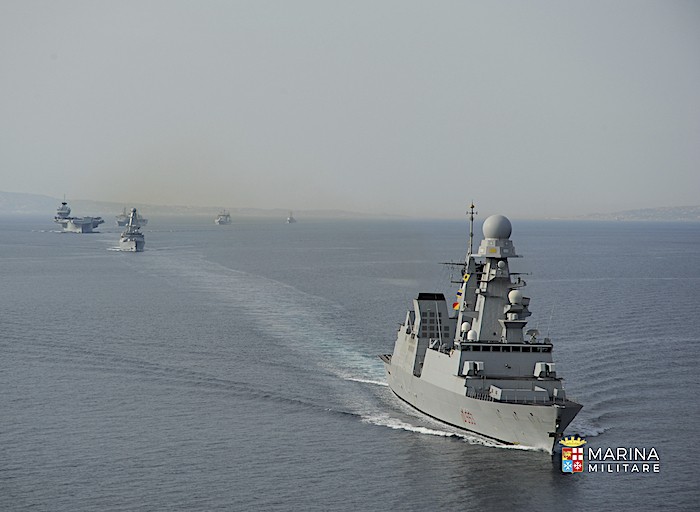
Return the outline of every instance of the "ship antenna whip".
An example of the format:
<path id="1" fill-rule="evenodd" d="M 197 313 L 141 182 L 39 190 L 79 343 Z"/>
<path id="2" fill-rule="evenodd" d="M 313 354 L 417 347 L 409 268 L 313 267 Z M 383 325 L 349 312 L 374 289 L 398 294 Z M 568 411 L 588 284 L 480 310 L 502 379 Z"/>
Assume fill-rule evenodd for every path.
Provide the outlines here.
<path id="1" fill-rule="evenodd" d="M 460 287 L 460 293 L 458 297 L 458 308 L 457 325 L 455 331 L 455 342 L 461 341 L 463 335 L 460 330 L 462 325 L 464 304 L 466 296 L 467 284 L 470 261 L 472 258 L 474 230 L 474 218 L 477 213 L 473 201 L 470 204 L 469 210 L 466 212 L 469 217 L 469 236 L 468 251 L 466 255 L 462 271 L 462 281 Z"/>
<path id="2" fill-rule="evenodd" d="M 553 303 L 550 310 L 550 314 L 549 321 L 547 327 L 547 333 L 545 337 L 549 337 L 549 332 L 553 315 L 555 304 Z"/>
<path id="3" fill-rule="evenodd" d="M 470 228 L 469 235 L 469 243 L 467 257 L 467 263 L 469 259 L 473 252 L 473 243 L 474 231 L 473 227 L 474 223 L 474 218 L 477 213 L 479 213 L 475 211 L 475 206 L 472 201 L 470 208 L 466 213 L 469 217 L 470 222 L 469 227 Z"/>

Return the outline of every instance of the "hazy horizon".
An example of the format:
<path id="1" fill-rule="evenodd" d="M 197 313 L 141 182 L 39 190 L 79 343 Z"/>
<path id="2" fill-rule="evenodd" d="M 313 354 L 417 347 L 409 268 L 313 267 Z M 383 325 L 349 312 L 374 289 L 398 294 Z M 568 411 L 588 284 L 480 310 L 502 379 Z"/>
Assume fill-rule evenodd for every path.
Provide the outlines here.
<path id="1" fill-rule="evenodd" d="M 484 217 L 495 212 L 524 217 L 566 216 L 698 203 L 700 140 L 700 3 L 679 1 L 556 2 L 418 1 L 183 1 L 120 2 L 4 0 L 0 5 L 0 173 L 3 191 L 108 202 L 299 210 L 328 209 L 413 216 L 460 217 L 472 199 Z"/>

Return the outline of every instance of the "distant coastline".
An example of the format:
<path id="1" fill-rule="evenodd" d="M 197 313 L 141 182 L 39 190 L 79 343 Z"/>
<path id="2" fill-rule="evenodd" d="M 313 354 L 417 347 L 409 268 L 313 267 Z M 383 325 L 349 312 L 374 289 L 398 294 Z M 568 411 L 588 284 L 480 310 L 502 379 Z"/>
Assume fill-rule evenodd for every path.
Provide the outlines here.
<path id="1" fill-rule="evenodd" d="M 110 215 L 117 215 L 126 207 L 135 207 L 147 217 L 151 215 L 162 216 L 211 216 L 213 219 L 224 206 L 219 205 L 211 206 L 158 205 L 139 203 L 121 203 L 65 198 L 75 215 L 100 215 L 108 219 Z M 37 194 L 6 192 L 0 191 L 0 214 L 23 215 L 48 215 L 53 217 L 55 211 L 63 199 Z M 371 214 L 339 210 L 308 210 L 293 209 L 297 218 L 402 218 L 402 216 L 386 214 Z M 290 208 L 265 209 L 261 208 L 236 208 L 225 206 L 232 216 L 248 217 L 287 218 Z"/>
<path id="2" fill-rule="evenodd" d="M 594 213 L 582 216 L 574 217 L 578 220 L 626 221 L 667 221 L 700 222 L 700 206 L 680 206 L 676 207 L 663 207 L 639 209 L 620 211 L 606 214 L 602 213 Z"/>
<path id="3" fill-rule="evenodd" d="M 106 217 L 119 214 L 125 207 L 135 207 L 146 216 L 150 215 L 163 216 L 209 216 L 214 217 L 224 206 L 233 216 L 246 217 L 287 218 L 290 208 L 265 209 L 261 208 L 232 208 L 226 205 L 205 206 L 159 205 L 136 203 L 124 203 L 84 200 L 68 198 L 68 202 L 76 215 L 99 215 Z M 700 206 L 660 207 L 619 211 L 610 213 L 592 213 L 584 215 L 561 217 L 549 217 L 550 220 L 632 221 L 687 222 L 700 222 Z M 38 194 L 6 192 L 0 191 L 0 214 L 21 215 L 47 215 L 52 216 L 62 199 Z M 406 219 L 408 216 L 385 214 L 373 214 L 340 210 L 306 210 L 294 209 L 295 216 L 301 218 L 331 218 L 360 219 L 383 218 Z"/>

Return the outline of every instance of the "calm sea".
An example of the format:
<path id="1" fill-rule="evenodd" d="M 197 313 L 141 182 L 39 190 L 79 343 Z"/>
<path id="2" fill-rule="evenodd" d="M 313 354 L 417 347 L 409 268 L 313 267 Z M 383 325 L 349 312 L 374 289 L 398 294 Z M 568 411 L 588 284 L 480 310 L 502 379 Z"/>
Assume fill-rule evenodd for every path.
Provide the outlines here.
<path id="1" fill-rule="evenodd" d="M 144 254 L 117 253 L 118 227 L 106 223 L 96 235 L 59 234 L 48 218 L 5 218 L 0 225 L 0 511 L 148 510 L 335 510 L 466 511 L 607 509 L 612 510 L 695 510 L 700 499 L 697 481 L 700 341 L 700 224 L 513 221 L 513 243 L 523 258 L 514 262 L 515 270 L 528 272 L 526 294 L 532 298 L 530 323 L 555 342 L 554 359 L 568 391 L 585 406 L 567 433 L 582 435 L 591 447 L 654 447 L 661 461 L 659 474 L 605 473 L 562 474 L 558 455 L 496 446 L 455 432 L 406 408 L 387 388 L 378 354 L 391 352 L 398 325 L 418 291 L 453 293 L 451 268 L 438 263 L 463 258 L 466 249 L 467 221 L 378 221 L 304 220 L 289 226 L 283 220 L 237 219 L 230 226 L 215 226 L 212 219 L 150 218 Z"/>

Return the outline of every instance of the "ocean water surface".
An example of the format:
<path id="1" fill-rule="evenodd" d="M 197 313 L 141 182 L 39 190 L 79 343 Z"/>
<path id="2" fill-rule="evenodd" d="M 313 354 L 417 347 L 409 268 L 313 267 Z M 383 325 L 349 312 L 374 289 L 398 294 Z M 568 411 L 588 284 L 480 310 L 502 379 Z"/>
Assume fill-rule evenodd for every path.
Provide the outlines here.
<path id="1" fill-rule="evenodd" d="M 567 433 L 582 436 L 594 447 L 654 447 L 660 458 L 659 474 L 603 473 L 562 474 L 559 459 L 537 451 L 496 446 L 421 416 L 395 398 L 387 387 L 378 354 L 391 352 L 398 326 L 418 291 L 455 292 L 450 282 L 459 272 L 438 262 L 461 260 L 466 250 L 467 221 L 333 220 L 235 219 L 229 226 L 215 226 L 210 218 L 152 218 L 144 229 L 147 250 L 137 254 L 116 252 L 119 228 L 105 224 L 98 233 L 81 235 L 57 233 L 50 217 L 7 218 L 0 228 L 0 511 L 134 510 L 554 510 L 602 507 L 618 510 L 694 510 L 700 498 L 695 472 L 700 404 L 698 291 L 700 287 L 700 224 L 513 221 L 513 242 L 521 258 L 512 265 L 526 274 L 532 313 L 529 324 L 553 339 L 558 374 L 564 377 L 567 392 L 585 406 Z"/>

